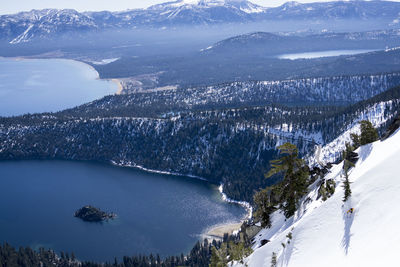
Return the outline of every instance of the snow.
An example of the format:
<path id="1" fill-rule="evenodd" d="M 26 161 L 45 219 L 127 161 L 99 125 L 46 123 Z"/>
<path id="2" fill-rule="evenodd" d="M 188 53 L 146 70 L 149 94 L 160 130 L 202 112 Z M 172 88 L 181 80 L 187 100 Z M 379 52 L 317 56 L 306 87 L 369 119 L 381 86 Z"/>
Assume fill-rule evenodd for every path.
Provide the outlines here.
<path id="1" fill-rule="evenodd" d="M 400 47 L 394 47 L 392 48 L 387 48 L 386 47 L 385 52 L 395 51 L 400 49 Z"/>
<path id="2" fill-rule="evenodd" d="M 243 4 L 244 6 L 245 7 L 241 7 L 240 10 L 246 13 L 251 14 L 256 13 L 260 13 L 265 12 L 266 9 L 262 7 L 251 3 L 252 2 L 248 2 Z"/>
<path id="3" fill-rule="evenodd" d="M 183 9 L 207 8 L 218 7 L 224 6 L 231 7 L 238 9 L 243 12 L 248 14 L 257 13 L 261 13 L 265 11 L 265 8 L 254 4 L 250 2 L 239 0 L 179 0 L 172 2 L 167 2 L 163 4 L 158 5 L 163 8 L 169 7 L 170 8 L 177 8 L 179 12 Z M 171 9 L 166 11 L 161 14 L 164 15 L 170 13 L 175 13 L 177 10 L 172 11 Z"/>
<path id="4" fill-rule="evenodd" d="M 28 32 L 29 34 L 30 30 L 35 26 L 31 24 L 32 25 L 29 25 L 27 29 L 20 35 L 15 38 L 11 41 L 8 43 L 13 44 L 17 44 L 23 42 L 27 42 L 28 36 Z"/>
<path id="5" fill-rule="evenodd" d="M 273 224 L 271 229 L 263 229 L 257 236 L 254 251 L 244 262 L 250 266 L 271 266 L 271 257 L 273 252 L 277 253 L 278 261 L 277 266 L 316 267 L 322 266 L 326 267 L 381 266 L 395 266 L 398 261 L 398 245 L 400 241 L 400 230 L 398 226 L 400 219 L 400 214 L 396 208 L 400 202 L 400 179 L 397 171 L 400 160 L 400 129 L 394 135 L 383 142 L 379 141 L 360 147 L 357 151 L 360 157 L 355 167 L 350 172 L 350 177 L 352 195 L 348 201 L 343 204 L 342 173 L 342 164 L 334 165 L 325 179 L 334 179 L 337 185 L 335 194 L 325 202 L 316 199 L 318 189 L 316 183 L 310 187 L 309 196 L 312 200 L 303 204 L 294 216 L 285 221 L 283 215 L 276 212 L 273 216 Z M 261 247 L 259 242 L 263 239 L 269 239 L 271 242 Z M 288 245 L 286 235 L 291 231 L 293 238 Z M 350 215 L 346 212 L 350 207 L 354 208 L 354 213 Z M 238 263 L 233 263 L 234 266 L 243 266 Z M 286 243 L 285 249 L 281 243 Z"/>
<path id="6" fill-rule="evenodd" d="M 204 49 L 199 50 L 202 52 L 202 51 L 209 50 L 213 48 L 213 46 L 210 46 Z"/>
<path id="7" fill-rule="evenodd" d="M 106 65 L 110 63 L 114 62 L 120 59 L 119 57 L 117 58 L 110 58 L 102 59 L 99 61 L 92 61 L 90 62 L 96 65 Z"/>
<path id="8" fill-rule="evenodd" d="M 392 100 L 389 101 L 377 103 L 363 111 L 348 127 L 342 134 L 329 143 L 324 145 L 319 152 L 319 155 L 317 159 L 316 154 L 311 158 L 307 159 L 310 165 L 314 165 L 319 159 L 323 163 L 334 162 L 341 156 L 341 152 L 346 148 L 346 143 L 351 143 L 351 133 L 360 134 L 360 125 L 359 123 L 363 120 L 369 120 L 376 129 L 392 118 L 392 116 L 385 116 L 386 105 L 392 105 Z M 322 144 L 322 142 L 317 142 L 318 144 Z"/>
<path id="9" fill-rule="evenodd" d="M 221 0 L 217 1 L 213 0 L 178 0 L 178 1 L 167 3 L 169 2 L 165 3 L 171 7 L 177 7 L 188 6 L 197 6 L 201 4 L 205 6 L 216 5 L 223 5 L 225 1 Z"/>
<path id="10" fill-rule="evenodd" d="M 257 13 L 261 13 L 265 11 L 263 8 L 251 6 L 249 6 L 245 8 L 240 8 L 240 10 L 246 13 L 250 14 Z"/>

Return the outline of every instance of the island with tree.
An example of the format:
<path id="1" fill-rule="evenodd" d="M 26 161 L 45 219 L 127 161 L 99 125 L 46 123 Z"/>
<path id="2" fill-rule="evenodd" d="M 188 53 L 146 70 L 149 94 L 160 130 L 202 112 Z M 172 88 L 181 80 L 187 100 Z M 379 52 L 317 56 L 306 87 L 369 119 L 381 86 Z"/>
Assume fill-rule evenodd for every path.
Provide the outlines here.
<path id="1" fill-rule="evenodd" d="M 74 216 L 88 222 L 99 222 L 111 219 L 115 219 L 116 215 L 115 213 L 107 213 L 99 209 L 89 205 L 88 205 L 79 209 L 75 212 Z"/>

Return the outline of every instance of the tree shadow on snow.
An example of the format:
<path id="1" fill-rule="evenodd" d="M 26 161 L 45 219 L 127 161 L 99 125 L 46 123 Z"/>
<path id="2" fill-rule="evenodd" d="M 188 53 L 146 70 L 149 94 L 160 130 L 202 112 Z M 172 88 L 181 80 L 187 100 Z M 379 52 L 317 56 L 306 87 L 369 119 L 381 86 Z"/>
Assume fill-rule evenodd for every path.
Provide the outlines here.
<path id="1" fill-rule="evenodd" d="M 360 146 L 359 154 L 359 158 L 361 161 L 361 162 L 365 161 L 365 160 L 370 154 L 372 150 L 372 144 L 368 144 L 366 145 L 365 145 L 361 147 Z"/>
<path id="2" fill-rule="evenodd" d="M 289 245 L 288 243 L 287 246 L 284 250 L 283 259 L 282 259 L 284 266 L 289 266 L 289 263 L 293 252 L 294 246 L 294 239 L 292 239 Z"/>
<path id="3" fill-rule="evenodd" d="M 347 213 L 348 210 L 352 207 L 351 204 L 351 200 L 349 199 L 342 207 L 343 218 L 344 224 L 344 232 L 342 240 L 342 246 L 344 249 L 346 255 L 348 254 L 348 250 L 349 250 L 351 235 L 352 237 L 351 230 L 351 226 L 352 226 L 355 214 L 355 210 L 353 213 Z"/>

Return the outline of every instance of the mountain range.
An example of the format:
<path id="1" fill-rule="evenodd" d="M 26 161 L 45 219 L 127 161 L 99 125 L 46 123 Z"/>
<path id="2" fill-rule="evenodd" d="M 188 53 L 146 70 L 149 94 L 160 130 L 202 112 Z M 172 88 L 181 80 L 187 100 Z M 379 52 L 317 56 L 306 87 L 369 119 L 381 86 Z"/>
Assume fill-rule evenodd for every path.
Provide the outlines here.
<path id="1" fill-rule="evenodd" d="M 68 9 L 59 10 L 55 9 L 34 10 L 8 15 L 0 15 L 0 39 L 11 44 L 26 43 L 34 40 L 49 39 L 57 37 L 96 32 L 113 29 L 162 28 L 168 27 L 172 28 L 180 26 L 200 26 L 227 23 L 243 23 L 269 21 L 284 21 L 299 20 L 304 21 L 311 20 L 315 21 L 322 20 L 382 20 L 388 25 L 396 25 L 399 21 L 400 3 L 384 1 L 356 1 L 302 4 L 295 2 L 289 2 L 274 8 L 267 8 L 257 5 L 245 0 L 200 0 L 196 1 L 186 0 L 179 0 L 152 6 L 146 9 L 136 9 L 118 12 L 103 11 L 99 12 L 80 12 Z"/>

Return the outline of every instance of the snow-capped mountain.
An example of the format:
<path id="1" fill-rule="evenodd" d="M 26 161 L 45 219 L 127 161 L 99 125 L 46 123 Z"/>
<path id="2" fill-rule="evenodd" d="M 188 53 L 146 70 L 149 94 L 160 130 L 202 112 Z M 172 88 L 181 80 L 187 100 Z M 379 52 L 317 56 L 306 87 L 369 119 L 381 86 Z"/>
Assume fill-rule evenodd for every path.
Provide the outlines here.
<path id="1" fill-rule="evenodd" d="M 288 2 L 278 7 L 266 10 L 266 16 L 270 19 L 322 19 L 326 20 L 331 19 L 362 19 L 385 18 L 397 18 L 399 10 L 395 2 L 383 1 L 343 1 L 321 2 L 303 4 L 293 1 L 292 2 Z"/>
<path id="2" fill-rule="evenodd" d="M 152 6 L 147 10 L 157 10 L 172 11 L 176 8 L 193 9 L 208 9 L 218 7 L 237 9 L 248 14 L 265 12 L 267 8 L 257 5 L 245 0 L 176 0 L 178 1 L 164 3 Z"/>
<path id="3" fill-rule="evenodd" d="M 85 15 L 74 10 L 65 10 L 46 9 L 42 10 L 33 10 L 29 12 L 24 12 L 13 15 L 8 15 L 0 16 L 0 36 L 8 39 L 11 44 L 26 42 L 38 38 L 42 38 L 73 32 L 81 33 L 96 30 L 98 29 L 98 27 L 92 18 Z"/>
<path id="4" fill-rule="evenodd" d="M 256 235 L 253 253 L 241 263 L 235 262 L 232 266 L 293 266 L 297 267 L 332 266 L 396 266 L 398 259 L 396 252 L 400 239 L 398 224 L 400 214 L 394 210 L 400 200 L 400 181 L 398 177 L 398 164 L 400 160 L 400 130 L 396 131 L 393 135 L 384 141 L 378 141 L 361 147 L 356 151 L 359 155 L 359 159 L 355 166 L 349 173 L 352 196 L 343 204 L 343 163 L 333 166 L 324 178 L 325 180 L 332 179 L 336 184 L 335 194 L 324 202 L 318 195 L 318 188 L 322 181 L 318 180 L 310 187 L 310 193 L 303 199 L 306 199 L 294 216 L 286 220 L 282 213 L 274 212 L 272 227 L 268 229 L 263 229 Z M 271 265 L 273 252 L 276 256 L 276 265 Z M 355 209 L 353 213 L 346 212 L 352 208 Z"/>
<path id="5" fill-rule="evenodd" d="M 9 15 L 0 16 L 0 39 L 14 44 L 28 42 L 37 39 L 49 39 L 72 33 L 84 33 L 88 31 L 93 31 L 109 29 L 128 29 L 140 27 L 174 27 L 180 25 L 211 25 L 221 23 L 241 23 L 274 20 L 317 20 L 358 19 L 364 20 L 371 19 L 380 19 L 390 24 L 397 20 L 400 12 L 400 3 L 384 1 L 359 1 L 337 2 L 302 4 L 295 2 L 289 2 L 279 7 L 273 8 L 266 8 L 245 0 L 178 0 L 152 6 L 146 9 L 137 9 L 118 12 L 103 11 L 99 12 L 85 12 L 81 13 L 73 10 L 35 10 Z"/>
<path id="6" fill-rule="evenodd" d="M 139 9 L 120 12 L 110 12 L 106 11 L 98 12 L 88 12 L 80 13 L 74 10 L 58 10 L 54 9 L 36 10 L 9 15 L 0 16 L 0 39 L 6 40 L 12 44 L 27 42 L 35 39 L 59 37 L 61 35 L 75 32 L 80 33 L 90 31 L 110 29 L 116 28 L 121 29 L 127 29 L 141 26 L 160 27 L 176 25 L 206 25 L 218 23 L 241 22 L 246 22 L 254 20 L 252 14 L 264 13 L 265 9 L 248 1 L 232 1 L 210 0 L 191 1 L 185 0 L 179 0 L 174 2 L 169 2 L 152 6 L 146 9 Z"/>
<path id="7" fill-rule="evenodd" d="M 144 10 L 135 10 L 117 13 L 116 16 L 126 20 L 134 19 L 136 25 L 166 26 L 177 25 L 206 25 L 219 23 L 242 22 L 254 21 L 253 14 L 263 13 L 266 9 L 262 7 L 245 0 L 199 0 L 195 1 L 189 0 L 179 0 L 177 1 L 164 3 L 152 6 Z"/>

